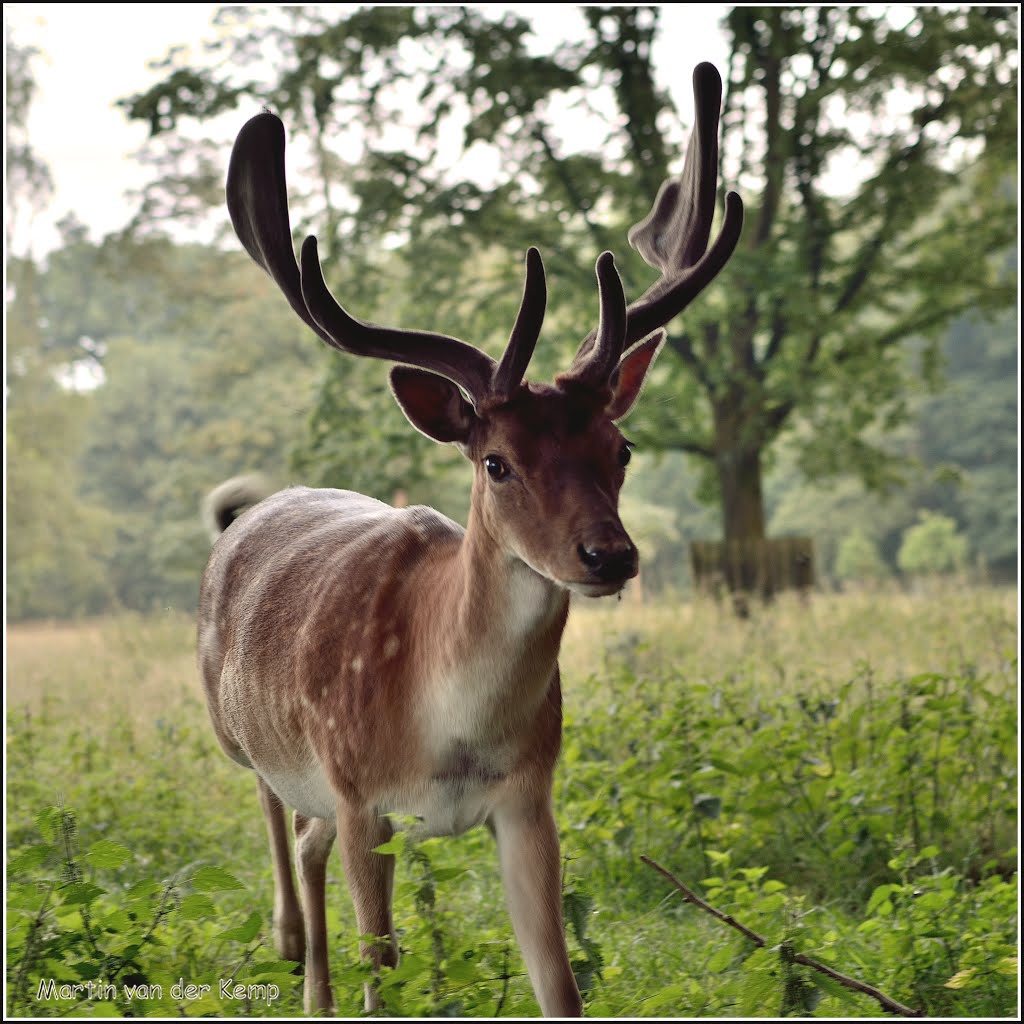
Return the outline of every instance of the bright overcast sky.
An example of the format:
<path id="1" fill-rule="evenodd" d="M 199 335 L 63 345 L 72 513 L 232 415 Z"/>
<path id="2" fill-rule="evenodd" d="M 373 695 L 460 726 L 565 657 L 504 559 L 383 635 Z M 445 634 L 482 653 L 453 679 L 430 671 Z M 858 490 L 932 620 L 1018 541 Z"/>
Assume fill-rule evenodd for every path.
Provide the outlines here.
<path id="1" fill-rule="evenodd" d="M 199 60 L 202 42 L 214 38 L 211 20 L 219 5 L 196 3 L 158 4 L 51 4 L 9 3 L 4 6 L 5 33 L 20 45 L 34 46 L 41 52 L 33 67 L 38 87 L 29 122 L 31 143 L 37 155 L 48 164 L 56 186 L 50 208 L 33 222 L 31 238 L 15 238 L 14 250 L 24 252 L 29 245 L 37 258 L 59 244 L 55 223 L 71 210 L 96 239 L 127 224 L 135 210 L 128 193 L 143 186 L 147 171 L 132 156 L 146 140 L 146 125 L 129 122 L 114 105 L 116 99 L 148 88 L 162 76 L 146 64 L 164 56 L 172 45 L 185 44 Z M 654 57 L 687 125 L 691 121 L 690 75 L 695 64 L 708 59 L 724 70 L 727 46 L 718 25 L 727 8 L 716 4 L 671 4 L 663 10 L 659 45 Z M 575 5 L 518 4 L 515 10 L 535 15 L 539 33 L 557 41 L 577 34 L 582 26 Z"/>

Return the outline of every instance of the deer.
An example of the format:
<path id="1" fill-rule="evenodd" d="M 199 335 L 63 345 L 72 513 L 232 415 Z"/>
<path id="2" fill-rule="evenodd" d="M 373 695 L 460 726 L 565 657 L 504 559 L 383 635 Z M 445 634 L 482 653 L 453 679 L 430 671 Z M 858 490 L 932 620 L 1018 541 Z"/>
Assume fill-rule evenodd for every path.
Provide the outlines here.
<path id="1" fill-rule="evenodd" d="M 524 379 L 540 333 L 547 300 L 543 261 L 536 247 L 528 249 L 521 306 L 500 361 L 456 337 L 365 322 L 343 309 L 325 284 L 315 236 L 306 237 L 296 260 L 288 211 L 284 125 L 266 110 L 244 124 L 232 148 L 226 186 L 228 212 L 241 245 L 278 286 L 294 311 L 324 343 L 347 354 L 389 361 L 392 394 L 412 427 L 441 444 L 454 444 L 474 467 L 466 528 L 423 506 L 396 508 L 351 491 L 294 486 L 266 497 L 237 479 L 212 492 L 207 507 L 218 534 L 202 578 L 198 611 L 198 662 L 214 732 L 227 757 L 254 772 L 269 839 L 274 878 L 273 935 L 280 956 L 303 964 L 306 1014 L 334 1012 L 325 920 L 326 866 L 336 839 L 360 934 L 360 954 L 376 978 L 400 959 L 391 906 L 396 858 L 377 849 L 410 820 L 419 836 L 460 834 L 483 823 L 494 836 L 509 915 L 539 1007 L 545 1016 L 581 1017 L 584 1005 L 569 960 L 562 913 L 560 847 L 551 794 L 563 727 L 558 653 L 572 596 L 614 596 L 638 573 L 638 552 L 619 517 L 618 501 L 632 447 L 617 425 L 634 406 L 672 320 L 720 273 L 739 241 L 744 207 L 736 192 L 727 193 L 719 233 L 709 246 L 716 206 L 721 78 L 706 62 L 694 70 L 695 122 L 681 173 L 663 183 L 648 217 L 629 231 L 629 241 L 661 277 L 629 305 L 611 252 L 597 258 L 598 324 L 583 340 L 569 368 L 548 385 Z M 299 895 L 293 882 L 286 809 L 292 809 Z M 363 987 L 366 1012 L 381 1008 L 376 981 Z"/>

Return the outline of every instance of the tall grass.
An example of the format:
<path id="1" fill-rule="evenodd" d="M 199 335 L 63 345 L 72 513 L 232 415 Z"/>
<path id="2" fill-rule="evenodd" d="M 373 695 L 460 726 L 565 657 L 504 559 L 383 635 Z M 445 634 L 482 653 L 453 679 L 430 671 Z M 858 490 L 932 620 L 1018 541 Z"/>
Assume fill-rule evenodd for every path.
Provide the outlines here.
<path id="1" fill-rule="evenodd" d="M 594 1015 L 874 1015 L 871 1000 L 831 990 L 779 959 L 778 949 L 796 944 L 931 1014 L 998 1016 L 1012 1011 L 1016 973 L 1016 592 L 961 588 L 924 594 L 867 593 L 780 600 L 742 622 L 714 603 L 586 603 L 573 608 L 562 657 L 567 723 L 556 797 L 566 859 L 566 897 L 576 964 Z M 12 628 L 8 634 L 8 1012 L 301 1014 L 301 982 L 270 948 L 270 861 L 252 777 L 222 756 L 208 723 L 194 664 L 194 628 L 185 615 Z M 387 981 L 385 1004 L 395 1013 L 533 1014 L 537 1011 L 504 913 L 491 839 L 481 830 L 458 839 L 430 841 L 404 853 L 396 904 L 404 964 Z M 363 976 L 355 951 L 357 932 L 338 864 L 331 864 L 329 924 L 338 1009 L 357 1013 Z M 676 899 L 661 879 L 638 862 L 642 853 L 655 858 L 768 939 L 774 953 L 756 950 Z M 173 998 L 173 981 L 215 982 L 229 974 L 278 987 L 274 1000 L 219 995 Z M 115 973 L 119 1003 L 82 996 L 36 1000 L 39 978 L 81 981 Z M 166 984 L 160 999 L 128 1001 L 122 985 L 131 978 Z"/>

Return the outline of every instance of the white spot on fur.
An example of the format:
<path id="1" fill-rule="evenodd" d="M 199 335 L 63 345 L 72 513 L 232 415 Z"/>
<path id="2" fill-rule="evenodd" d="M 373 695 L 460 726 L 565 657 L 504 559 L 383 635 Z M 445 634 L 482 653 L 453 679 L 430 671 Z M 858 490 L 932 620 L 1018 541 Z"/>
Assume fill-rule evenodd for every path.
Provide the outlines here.
<path id="1" fill-rule="evenodd" d="M 351 665 L 353 672 L 358 674 L 362 669 L 363 663 L 361 657 L 357 657 L 352 660 Z"/>
<path id="2" fill-rule="evenodd" d="M 387 660 L 395 656 L 399 650 L 400 642 L 397 635 L 391 634 L 386 640 L 383 646 L 382 654 L 384 659 Z"/>
<path id="3" fill-rule="evenodd" d="M 328 728 L 332 731 L 335 727 L 335 720 L 332 718 L 328 718 L 327 723 Z"/>

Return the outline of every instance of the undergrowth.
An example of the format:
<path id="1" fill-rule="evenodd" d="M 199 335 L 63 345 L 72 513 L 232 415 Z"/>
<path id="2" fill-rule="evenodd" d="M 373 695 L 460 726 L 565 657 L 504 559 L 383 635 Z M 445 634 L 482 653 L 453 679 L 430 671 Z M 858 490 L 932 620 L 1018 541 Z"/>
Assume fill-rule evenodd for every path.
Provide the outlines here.
<path id="1" fill-rule="evenodd" d="M 725 620 L 715 608 L 677 608 L 675 631 L 670 608 L 581 611 L 565 646 L 566 725 L 555 795 L 564 855 L 563 900 L 573 963 L 592 1016 L 878 1016 L 878 1003 L 797 962 L 803 953 L 930 1016 L 1012 1017 L 1017 991 L 1017 728 L 1015 627 L 1005 594 L 977 592 L 956 597 L 877 598 L 870 619 L 864 602 L 827 599 L 807 609 L 769 609 L 747 624 Z M 302 973 L 272 949 L 270 860 L 252 777 L 226 760 L 212 737 L 192 668 L 191 625 L 183 618 L 126 618 L 82 626 L 12 631 L 9 653 L 7 804 L 7 1013 L 33 1016 L 302 1015 Z M 503 905 L 493 841 L 481 829 L 460 838 L 412 843 L 399 834 L 395 910 L 403 959 L 377 981 L 388 1015 L 526 1016 L 538 1011 Z M 359 963 L 354 916 L 336 857 L 329 868 L 328 926 L 338 1014 L 358 1015 L 368 971 Z M 643 854 L 664 865 L 714 907 L 764 938 L 761 946 L 688 903 L 639 859 Z M 719 641 L 694 633 L 714 626 Z"/>

